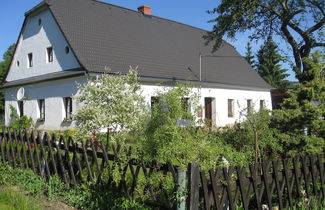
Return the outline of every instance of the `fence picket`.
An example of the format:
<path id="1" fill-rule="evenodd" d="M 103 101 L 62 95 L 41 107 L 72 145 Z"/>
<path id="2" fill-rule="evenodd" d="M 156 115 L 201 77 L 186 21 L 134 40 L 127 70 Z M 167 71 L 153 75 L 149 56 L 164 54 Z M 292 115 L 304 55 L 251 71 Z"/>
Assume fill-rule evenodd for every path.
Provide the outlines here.
<path id="1" fill-rule="evenodd" d="M 138 185 L 139 175 L 148 180 L 155 173 L 160 173 L 164 176 L 171 175 L 177 185 L 177 175 L 176 166 L 169 164 L 159 164 L 155 161 L 147 163 L 131 159 L 132 147 L 126 148 L 120 145 L 108 147 L 101 142 L 85 142 L 77 143 L 71 138 L 65 139 L 61 136 L 58 141 L 54 133 L 51 138 L 46 132 L 43 136 L 39 132 L 36 138 L 34 131 L 20 131 L 4 129 L 0 137 L 0 160 L 9 164 L 13 167 L 19 167 L 30 168 L 47 179 L 56 174 L 70 187 L 84 182 L 83 173 L 86 169 L 88 179 L 93 185 L 107 183 L 110 190 L 118 190 L 129 198 L 134 198 L 135 190 Z M 245 209 L 262 209 L 262 204 L 267 204 L 268 208 L 276 206 L 280 209 L 286 209 L 295 205 L 295 201 L 308 197 L 315 196 L 320 205 L 325 196 L 324 185 L 325 180 L 324 173 L 324 154 L 318 155 L 298 157 L 280 160 L 265 161 L 260 164 L 251 165 L 247 168 L 243 167 L 234 167 L 209 169 L 207 174 L 201 170 L 198 164 L 190 163 L 188 167 L 188 209 L 193 210 L 202 209 L 236 209 L 240 205 Z M 148 182 L 144 186 L 143 191 L 150 195 L 151 202 L 158 203 L 165 201 L 164 208 L 168 209 L 176 207 L 177 201 L 171 199 L 166 191 L 158 196 L 152 184 Z M 112 172 L 117 169 L 121 178 L 117 183 L 113 182 Z M 123 164 L 120 158 L 123 154 L 127 156 L 127 163 Z M 163 191 L 163 181 L 157 185 Z M 113 153 L 108 153 L 108 149 L 111 149 Z"/>

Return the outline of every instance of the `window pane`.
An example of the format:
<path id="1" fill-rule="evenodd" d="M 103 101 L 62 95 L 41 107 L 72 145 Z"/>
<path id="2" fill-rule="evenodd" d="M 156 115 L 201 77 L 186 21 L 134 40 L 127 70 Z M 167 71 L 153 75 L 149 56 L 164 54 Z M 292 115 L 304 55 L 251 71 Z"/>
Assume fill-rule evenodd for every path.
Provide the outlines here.
<path id="1" fill-rule="evenodd" d="M 39 102 L 39 111 L 40 115 L 39 118 L 41 119 L 45 119 L 45 100 L 43 99 L 41 99 L 37 102 Z"/>
<path id="2" fill-rule="evenodd" d="M 184 111 L 184 112 L 189 113 L 190 113 L 190 103 L 189 98 L 182 98 L 182 107 Z"/>
<path id="3" fill-rule="evenodd" d="M 157 107 L 159 104 L 159 98 L 157 97 L 151 97 L 151 111 L 153 111 L 153 109 Z"/>
<path id="4" fill-rule="evenodd" d="M 232 99 L 228 99 L 228 117 L 233 117 L 234 115 L 234 100 Z"/>
<path id="5" fill-rule="evenodd" d="M 30 53 L 28 55 L 28 67 L 32 67 L 33 65 L 33 55 L 34 54 Z"/>
<path id="6" fill-rule="evenodd" d="M 247 110 L 248 112 L 252 112 L 253 108 L 252 110 L 252 101 L 253 100 L 249 99 L 247 101 Z"/>
<path id="7" fill-rule="evenodd" d="M 72 99 L 71 97 L 67 97 L 65 98 L 64 99 L 65 114 L 65 118 L 70 119 L 72 119 L 72 110 L 73 112 L 72 107 Z"/>
<path id="8" fill-rule="evenodd" d="M 48 59 L 47 57 L 48 61 L 49 62 L 53 62 L 53 49 L 54 48 L 51 47 L 47 48 L 47 53 Z"/>
<path id="9" fill-rule="evenodd" d="M 260 110 L 265 109 L 265 100 L 260 100 Z"/>
<path id="10" fill-rule="evenodd" d="M 24 110 L 23 101 L 18 101 L 19 115 L 21 118 L 24 114 Z"/>

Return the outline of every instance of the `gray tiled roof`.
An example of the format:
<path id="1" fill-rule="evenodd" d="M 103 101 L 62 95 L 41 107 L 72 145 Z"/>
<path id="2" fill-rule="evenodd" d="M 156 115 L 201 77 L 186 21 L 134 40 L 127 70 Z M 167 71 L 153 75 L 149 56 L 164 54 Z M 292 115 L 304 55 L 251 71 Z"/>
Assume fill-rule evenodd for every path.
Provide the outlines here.
<path id="1" fill-rule="evenodd" d="M 105 66 L 111 68 L 113 72 L 127 72 L 130 66 L 138 66 L 140 76 L 158 78 L 199 80 L 193 74 L 199 75 L 199 54 L 207 55 L 211 55 L 211 46 L 205 46 L 203 36 L 206 31 L 183 24 L 157 17 L 144 15 L 139 12 L 97 1 L 91 0 L 45 0 L 49 7 L 81 65 L 89 72 L 104 72 Z M 214 54 L 222 57 L 203 57 L 202 62 L 202 81 L 226 84 L 262 88 L 270 88 L 270 86 L 261 78 L 257 74 L 232 46 L 224 41 L 223 46 Z M 189 67 L 194 73 L 190 72 Z"/>

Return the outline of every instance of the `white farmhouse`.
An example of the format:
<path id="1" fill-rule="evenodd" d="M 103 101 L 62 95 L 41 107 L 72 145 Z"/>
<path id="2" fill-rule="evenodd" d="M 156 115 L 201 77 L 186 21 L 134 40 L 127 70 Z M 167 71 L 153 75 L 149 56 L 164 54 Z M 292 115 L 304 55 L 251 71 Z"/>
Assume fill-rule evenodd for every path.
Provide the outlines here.
<path id="1" fill-rule="evenodd" d="M 240 111 L 248 107 L 258 110 L 261 106 L 271 110 L 270 86 L 262 79 L 258 75 L 230 44 L 223 42 L 222 47 L 215 53 L 211 53 L 212 46 L 205 46 L 203 36 L 207 31 L 184 24 L 151 15 L 149 6 L 142 6 L 136 11 L 93 0 L 45 0 L 26 13 L 24 22 L 17 43 L 15 51 L 5 83 L 5 124 L 10 124 L 10 105 L 14 106 L 20 115 L 25 115 L 32 118 L 39 129 L 68 129 L 74 126 L 70 121 L 71 117 L 76 110 L 75 96 L 78 91 L 77 83 L 83 84 L 87 79 L 102 74 L 108 67 L 114 72 L 127 73 L 130 66 L 138 66 L 143 92 L 149 107 L 154 97 L 155 91 L 176 82 L 189 81 L 201 89 L 201 96 L 200 103 L 204 107 L 202 117 L 211 120 L 214 126 L 225 126 L 233 123 L 239 119 Z"/>

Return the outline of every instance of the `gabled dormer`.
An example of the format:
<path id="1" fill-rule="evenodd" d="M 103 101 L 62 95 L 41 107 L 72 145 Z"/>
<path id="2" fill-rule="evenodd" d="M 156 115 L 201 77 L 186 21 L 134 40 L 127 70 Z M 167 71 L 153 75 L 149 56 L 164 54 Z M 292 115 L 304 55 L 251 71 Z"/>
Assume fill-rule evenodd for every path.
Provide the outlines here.
<path id="1" fill-rule="evenodd" d="M 26 17 L 17 42 L 17 46 L 6 79 L 7 83 L 12 81 L 21 80 L 33 77 L 42 76 L 59 72 L 73 70 L 80 68 L 80 65 L 75 55 L 71 49 L 70 46 L 57 23 L 53 15 L 45 3 L 44 5 L 26 13 Z"/>

